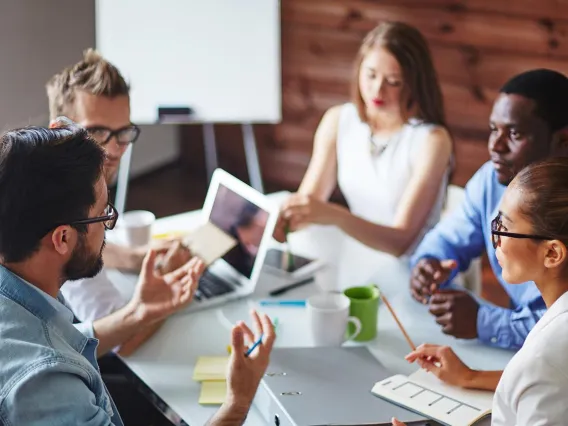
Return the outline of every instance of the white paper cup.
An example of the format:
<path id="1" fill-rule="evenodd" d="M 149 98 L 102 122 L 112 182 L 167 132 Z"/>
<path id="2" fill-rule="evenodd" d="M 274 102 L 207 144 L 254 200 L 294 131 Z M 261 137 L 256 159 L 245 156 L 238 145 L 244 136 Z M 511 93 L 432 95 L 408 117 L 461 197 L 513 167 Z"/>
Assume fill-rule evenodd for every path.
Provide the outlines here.
<path id="1" fill-rule="evenodd" d="M 120 218 L 119 226 L 123 229 L 125 241 L 127 245 L 132 247 L 143 246 L 149 244 L 151 239 L 152 226 L 156 219 L 154 214 L 148 211 L 140 210 L 125 212 Z"/>

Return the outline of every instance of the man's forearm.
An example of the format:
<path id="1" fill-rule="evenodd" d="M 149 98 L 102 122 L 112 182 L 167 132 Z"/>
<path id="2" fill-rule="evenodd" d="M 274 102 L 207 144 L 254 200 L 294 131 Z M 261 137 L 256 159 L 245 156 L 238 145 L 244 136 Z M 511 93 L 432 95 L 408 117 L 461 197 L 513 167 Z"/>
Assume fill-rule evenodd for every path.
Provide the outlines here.
<path id="1" fill-rule="evenodd" d="M 132 248 L 115 244 L 109 242 L 107 243 L 103 252 L 103 257 L 104 263 L 107 268 L 134 271 L 139 271 L 141 267 L 143 256 L 139 250 Z"/>
<path id="2" fill-rule="evenodd" d="M 99 341 L 99 345 L 97 351 L 99 357 L 115 347 L 119 346 L 130 339 L 144 327 L 148 326 L 135 307 L 129 303 L 129 304 L 107 316 L 95 321 L 93 327 L 95 336 Z"/>
<path id="3" fill-rule="evenodd" d="M 135 335 L 125 342 L 121 344 L 120 350 L 118 352 L 119 355 L 127 357 L 134 353 L 137 349 L 156 333 L 163 324 L 165 320 L 163 320 L 145 327 L 145 328 L 140 331 L 138 331 Z"/>
<path id="4" fill-rule="evenodd" d="M 246 418 L 251 404 L 234 404 L 225 402 L 219 409 L 211 419 L 207 422 L 205 426 L 242 426 Z"/>

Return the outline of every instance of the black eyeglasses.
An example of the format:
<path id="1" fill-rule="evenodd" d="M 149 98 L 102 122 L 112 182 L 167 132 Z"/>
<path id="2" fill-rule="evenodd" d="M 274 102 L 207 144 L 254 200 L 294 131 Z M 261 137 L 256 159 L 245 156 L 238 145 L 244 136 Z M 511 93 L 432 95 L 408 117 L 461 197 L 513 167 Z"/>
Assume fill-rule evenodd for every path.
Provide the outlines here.
<path id="1" fill-rule="evenodd" d="M 115 226 L 118 219 L 119 215 L 117 211 L 113 205 L 109 202 L 107 207 L 103 216 L 93 218 L 89 218 L 77 220 L 70 222 L 69 225 L 83 225 L 102 222 L 106 230 L 112 230 Z"/>
<path id="2" fill-rule="evenodd" d="M 501 213 L 499 213 L 496 218 L 492 220 L 491 224 L 492 244 L 495 249 L 500 246 L 501 242 L 500 236 L 521 239 L 547 240 L 553 240 L 555 238 L 538 235 L 524 234 L 512 233 L 505 231 L 503 231 L 504 227 L 502 223 L 501 217 Z"/>
<path id="3" fill-rule="evenodd" d="M 116 137 L 116 140 L 119 146 L 125 146 L 135 142 L 139 136 L 141 130 L 136 125 L 132 124 L 116 130 L 113 130 L 103 126 L 99 126 L 85 127 L 91 137 L 98 143 L 103 146 L 109 143 L 112 137 Z"/>

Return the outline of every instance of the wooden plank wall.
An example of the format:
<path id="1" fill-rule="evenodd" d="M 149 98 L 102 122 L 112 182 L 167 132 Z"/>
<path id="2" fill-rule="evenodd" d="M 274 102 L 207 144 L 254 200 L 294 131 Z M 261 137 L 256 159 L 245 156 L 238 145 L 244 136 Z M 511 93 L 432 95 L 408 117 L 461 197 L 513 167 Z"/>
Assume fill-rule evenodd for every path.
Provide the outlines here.
<path id="1" fill-rule="evenodd" d="M 514 74 L 537 67 L 548 67 L 568 74 L 568 0 L 282 0 L 282 49 L 283 119 L 282 124 L 255 126 L 261 160 L 262 173 L 268 187 L 295 189 L 301 180 L 311 155 L 313 133 L 324 111 L 331 106 L 348 100 L 353 58 L 364 35 L 382 20 L 400 20 L 416 26 L 426 37 L 430 45 L 442 86 L 448 119 L 456 144 L 457 166 L 453 182 L 462 186 L 488 157 L 486 146 L 488 122 L 491 107 L 501 85 Z M 220 166 L 246 180 L 242 138 L 238 126 L 217 126 Z M 200 126 L 188 126 L 181 129 L 182 159 L 195 173 L 204 174 L 202 141 Z"/>

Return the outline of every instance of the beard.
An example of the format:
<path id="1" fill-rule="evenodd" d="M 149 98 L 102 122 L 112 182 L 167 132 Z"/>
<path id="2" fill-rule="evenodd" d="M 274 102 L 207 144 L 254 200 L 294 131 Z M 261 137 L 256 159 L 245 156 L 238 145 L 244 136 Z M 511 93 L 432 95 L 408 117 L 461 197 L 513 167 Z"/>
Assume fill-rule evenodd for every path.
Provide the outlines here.
<path id="1" fill-rule="evenodd" d="M 69 260 L 64 268 L 64 279 L 72 281 L 87 278 L 91 278 L 97 275 L 102 270 L 103 262 L 102 252 L 105 246 L 105 242 L 104 239 L 100 250 L 96 253 L 90 252 L 86 243 L 86 235 L 81 235 L 78 240 L 78 244 Z"/>

